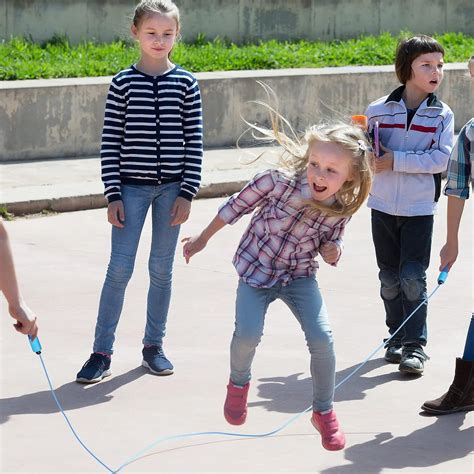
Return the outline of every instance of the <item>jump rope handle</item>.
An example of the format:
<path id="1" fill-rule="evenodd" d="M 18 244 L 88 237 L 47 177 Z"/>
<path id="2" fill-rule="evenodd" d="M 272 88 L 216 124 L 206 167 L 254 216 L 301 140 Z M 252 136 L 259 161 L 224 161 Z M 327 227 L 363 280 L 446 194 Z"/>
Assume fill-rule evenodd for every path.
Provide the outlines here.
<path id="1" fill-rule="evenodd" d="M 38 338 L 32 339 L 31 336 L 28 336 L 28 339 L 31 347 L 34 353 L 35 352 L 37 354 L 41 354 L 42 348 L 41 344 Z"/>
<path id="2" fill-rule="evenodd" d="M 448 266 L 445 266 L 442 270 L 438 277 L 438 285 L 444 284 L 448 276 L 448 271 L 449 273 Z"/>

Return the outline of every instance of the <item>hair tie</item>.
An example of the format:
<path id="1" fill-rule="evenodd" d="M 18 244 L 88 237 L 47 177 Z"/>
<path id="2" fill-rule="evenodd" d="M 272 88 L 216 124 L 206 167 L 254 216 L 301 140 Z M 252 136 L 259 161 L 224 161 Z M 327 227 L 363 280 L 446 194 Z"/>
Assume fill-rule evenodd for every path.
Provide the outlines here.
<path id="1" fill-rule="evenodd" d="M 365 142 L 364 141 L 359 139 L 358 141 L 359 149 L 362 152 L 367 152 L 368 148 Z"/>

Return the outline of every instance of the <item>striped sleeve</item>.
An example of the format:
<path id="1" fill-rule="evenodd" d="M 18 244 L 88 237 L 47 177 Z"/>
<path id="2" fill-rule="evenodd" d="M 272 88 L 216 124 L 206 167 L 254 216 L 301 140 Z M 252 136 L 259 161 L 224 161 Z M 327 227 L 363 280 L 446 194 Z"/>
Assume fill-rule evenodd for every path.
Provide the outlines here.
<path id="1" fill-rule="evenodd" d="M 198 193 L 201 180 L 201 174 L 203 150 L 203 134 L 202 111 L 201 97 L 198 82 L 194 79 L 187 91 L 184 99 L 183 108 L 184 143 L 185 151 L 185 159 L 180 196 L 190 200 Z"/>
<path id="2" fill-rule="evenodd" d="M 101 148 L 101 177 L 104 184 L 104 194 L 109 203 L 121 199 L 120 186 L 120 155 L 122 140 L 124 135 L 125 113 L 126 109 L 125 94 L 126 85 L 124 81 L 121 85 L 118 79 L 114 77 L 109 88 L 105 107 L 104 124 L 102 133 Z"/>

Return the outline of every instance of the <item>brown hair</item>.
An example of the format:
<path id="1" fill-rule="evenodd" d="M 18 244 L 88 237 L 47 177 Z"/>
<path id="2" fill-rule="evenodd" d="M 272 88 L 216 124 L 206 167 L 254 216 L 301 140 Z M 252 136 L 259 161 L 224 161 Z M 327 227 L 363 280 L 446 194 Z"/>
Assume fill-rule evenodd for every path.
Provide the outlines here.
<path id="1" fill-rule="evenodd" d="M 410 38 L 401 40 L 398 45 L 396 53 L 395 68 L 398 79 L 402 84 L 406 84 L 412 75 L 412 63 L 420 55 L 429 53 L 438 52 L 444 56 L 445 52 L 443 47 L 432 37 L 425 35 L 418 35 Z"/>
<path id="2" fill-rule="evenodd" d="M 173 1 L 169 0 L 141 0 L 139 4 L 135 8 L 133 18 L 132 20 L 133 24 L 136 28 L 139 28 L 141 21 L 146 17 L 156 13 L 168 15 L 175 20 L 178 32 L 180 28 L 180 20 L 179 9 Z"/>

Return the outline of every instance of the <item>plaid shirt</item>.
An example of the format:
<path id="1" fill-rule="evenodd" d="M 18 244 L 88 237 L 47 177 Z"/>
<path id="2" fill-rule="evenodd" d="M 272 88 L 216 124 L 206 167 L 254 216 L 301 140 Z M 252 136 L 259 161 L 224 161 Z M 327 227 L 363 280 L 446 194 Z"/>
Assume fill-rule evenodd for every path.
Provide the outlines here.
<path id="1" fill-rule="evenodd" d="M 342 249 L 342 239 L 344 228 L 350 217 L 327 217 L 318 212 L 311 213 L 305 212 L 303 201 L 310 199 L 310 191 L 305 173 L 297 178 L 288 176 L 277 170 L 268 170 L 256 175 L 242 190 L 231 197 L 220 208 L 218 214 L 221 219 L 228 224 L 234 224 L 240 217 L 257 209 L 241 240 L 233 260 L 233 264 L 242 280 L 253 287 L 268 288 L 279 282 L 285 285 L 295 279 L 314 275 L 319 264 L 314 260 L 321 244 L 332 240 Z"/>
<path id="2" fill-rule="evenodd" d="M 447 196 L 452 196 L 467 200 L 469 196 L 469 182 L 473 183 L 473 168 L 472 164 L 474 160 L 474 117 L 461 129 L 457 143 L 453 150 L 448 163 L 447 177 L 447 181 L 444 191 Z"/>

